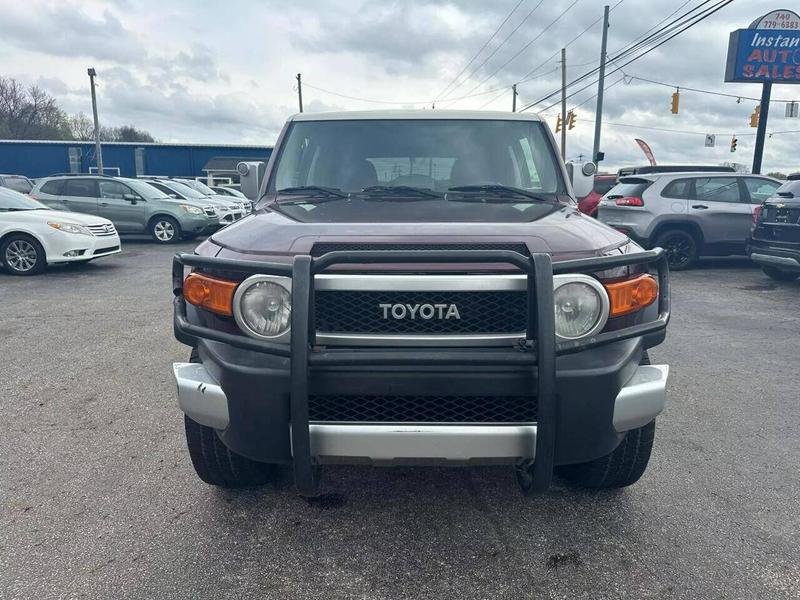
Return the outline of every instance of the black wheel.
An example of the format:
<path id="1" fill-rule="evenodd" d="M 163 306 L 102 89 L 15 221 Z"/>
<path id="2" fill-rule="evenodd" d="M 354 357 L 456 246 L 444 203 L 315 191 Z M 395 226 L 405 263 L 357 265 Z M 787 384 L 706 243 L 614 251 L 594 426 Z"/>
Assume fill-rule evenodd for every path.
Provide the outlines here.
<path id="1" fill-rule="evenodd" d="M 655 419 L 642 427 L 628 431 L 625 437 L 616 449 L 609 454 L 589 462 L 557 467 L 556 472 L 559 476 L 583 487 L 594 488 L 619 488 L 631 485 L 640 479 L 647 467 L 653 446 L 655 427 Z M 640 360 L 641 365 L 651 365 L 648 352 L 644 351 Z"/>
<path id="2" fill-rule="evenodd" d="M 793 281 L 799 277 L 800 277 L 800 273 L 782 270 L 775 267 L 767 266 L 762 266 L 762 271 L 769 277 L 775 280 L 780 281 Z"/>
<path id="3" fill-rule="evenodd" d="M 670 229 L 660 234 L 656 239 L 654 245 L 661 247 L 666 251 L 670 270 L 681 270 L 689 268 L 693 265 L 697 258 L 698 245 L 693 235 L 686 231 L 678 229 Z"/>
<path id="4" fill-rule="evenodd" d="M 200 479 L 211 485 L 228 488 L 252 487 L 265 484 L 272 479 L 276 471 L 275 466 L 254 461 L 233 452 L 222 443 L 214 429 L 200 424 L 184 415 L 186 440 L 191 460 L 195 470 Z M 199 362 L 197 351 L 193 350 L 190 357 L 190 362 Z"/>
<path id="5" fill-rule="evenodd" d="M 182 234 L 180 225 L 174 218 L 167 216 L 158 216 L 150 222 L 150 234 L 156 242 L 163 244 L 175 243 L 181 240 Z"/>
<path id="6" fill-rule="evenodd" d="M 38 241 L 32 237 L 24 234 L 13 234 L 5 239 L 0 247 L 0 260 L 7 271 L 14 275 L 34 275 L 43 272 L 47 266 L 45 250 Z"/>

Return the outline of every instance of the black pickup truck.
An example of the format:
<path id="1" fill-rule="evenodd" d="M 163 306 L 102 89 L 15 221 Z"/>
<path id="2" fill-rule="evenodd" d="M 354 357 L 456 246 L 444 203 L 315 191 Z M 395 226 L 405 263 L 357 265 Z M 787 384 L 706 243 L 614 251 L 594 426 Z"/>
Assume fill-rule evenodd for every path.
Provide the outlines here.
<path id="1" fill-rule="evenodd" d="M 555 474 L 588 487 L 624 487 L 637 481 L 648 465 L 657 417 L 664 407 L 668 366 L 650 364 L 647 349 L 663 342 L 669 317 L 668 268 L 661 249 L 645 251 L 621 233 L 578 212 L 574 196 L 590 189 L 595 165 L 563 165 L 547 124 L 530 114 L 436 110 L 296 115 L 284 127 L 259 187 L 255 213 L 214 234 L 191 254 L 176 255 L 173 270 L 175 336 L 192 348 L 189 362 L 173 364 L 191 459 L 199 477 L 209 484 L 233 487 L 267 482 L 279 465 L 290 466 L 300 494 L 317 494 L 322 465 L 327 463 L 408 464 L 509 464 L 525 493 L 546 490 Z M 244 162 L 242 190 L 252 187 Z"/>

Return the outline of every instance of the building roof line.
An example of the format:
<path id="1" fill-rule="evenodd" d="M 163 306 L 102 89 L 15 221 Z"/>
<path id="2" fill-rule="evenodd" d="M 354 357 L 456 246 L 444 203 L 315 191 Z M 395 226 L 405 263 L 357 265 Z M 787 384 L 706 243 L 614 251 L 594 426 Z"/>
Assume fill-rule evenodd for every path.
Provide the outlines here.
<path id="1" fill-rule="evenodd" d="M 155 142 L 107 142 L 103 141 L 100 145 L 107 146 L 138 146 L 177 147 L 221 148 L 237 148 L 260 149 L 272 150 L 275 146 L 269 145 L 231 144 L 189 143 L 179 143 L 169 142 L 165 143 Z M 94 145 L 95 141 L 73 140 L 32 140 L 0 139 L 0 144 L 51 144 L 74 145 Z"/>

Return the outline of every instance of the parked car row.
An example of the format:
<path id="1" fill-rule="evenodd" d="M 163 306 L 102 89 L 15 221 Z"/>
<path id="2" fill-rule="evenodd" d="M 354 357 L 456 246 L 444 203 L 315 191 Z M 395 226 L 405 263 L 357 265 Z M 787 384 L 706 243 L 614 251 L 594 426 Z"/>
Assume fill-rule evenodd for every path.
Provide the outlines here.
<path id="1" fill-rule="evenodd" d="M 157 243 L 171 243 L 211 233 L 244 217 L 252 211 L 252 204 L 237 191 L 226 187 L 222 193 L 194 180 L 178 178 L 130 178 L 85 174 L 61 174 L 39 179 L 34 183 L 25 177 L 17 175 L 0 175 L 0 262 L 11 274 L 26 275 L 39 273 L 50 263 L 81 262 L 116 253 L 121 249 L 119 234 L 150 234 Z"/>

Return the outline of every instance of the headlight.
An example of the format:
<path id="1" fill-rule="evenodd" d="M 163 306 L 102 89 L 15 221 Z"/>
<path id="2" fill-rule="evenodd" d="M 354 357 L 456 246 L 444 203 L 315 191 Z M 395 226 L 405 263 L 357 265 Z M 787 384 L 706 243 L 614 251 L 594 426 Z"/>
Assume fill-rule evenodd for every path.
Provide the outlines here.
<path id="1" fill-rule="evenodd" d="M 261 275 L 254 275 L 242 282 L 237 289 L 233 302 L 233 310 L 236 323 L 249 335 L 259 338 L 267 338 L 273 340 L 284 336 L 289 332 L 291 315 L 291 282 L 290 278 Z"/>
<path id="2" fill-rule="evenodd" d="M 204 214 L 204 211 L 200 208 L 195 206 L 187 205 L 182 204 L 181 206 L 180 204 L 181 209 L 190 214 L 200 215 Z"/>
<path id="3" fill-rule="evenodd" d="M 48 225 L 56 229 L 67 233 L 87 235 L 93 235 L 89 229 L 81 225 L 69 223 L 53 222 L 48 222 Z"/>
<path id="4" fill-rule="evenodd" d="M 604 327 L 609 313 L 609 301 L 608 296 L 602 285 L 594 278 L 584 275 L 559 275 L 554 277 L 554 296 L 555 330 L 558 337 L 569 340 L 581 338 L 596 333 Z"/>

